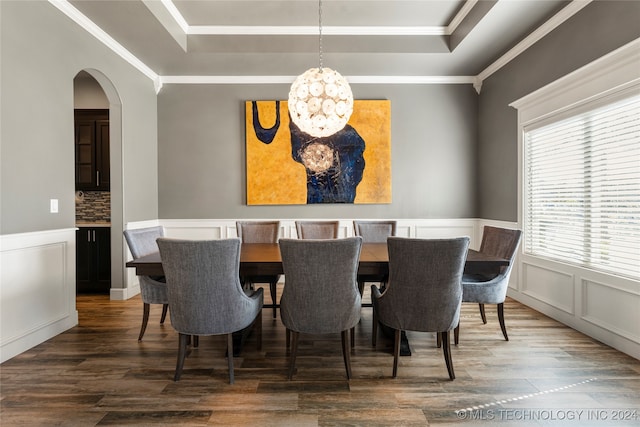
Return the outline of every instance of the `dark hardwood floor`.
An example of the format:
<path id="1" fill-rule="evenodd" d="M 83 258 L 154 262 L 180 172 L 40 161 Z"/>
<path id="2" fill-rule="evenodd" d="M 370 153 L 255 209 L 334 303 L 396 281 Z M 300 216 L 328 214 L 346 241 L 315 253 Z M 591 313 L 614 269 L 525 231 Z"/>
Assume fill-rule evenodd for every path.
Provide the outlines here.
<path id="1" fill-rule="evenodd" d="M 449 381 L 441 350 L 435 347 L 435 334 L 408 332 L 413 356 L 401 358 L 397 379 L 392 379 L 391 340 L 379 337 L 377 349 L 371 347 L 371 308 L 363 308 L 362 322 L 356 329 L 356 346 L 352 356 L 353 380 L 346 381 L 339 336 L 302 336 L 294 381 L 287 381 L 287 353 L 285 349 L 285 331 L 279 319 L 273 320 L 271 308 L 263 310 L 263 349 L 257 352 L 255 336 L 250 336 L 235 363 L 235 385 L 228 384 L 224 337 L 200 337 L 200 346 L 189 354 L 180 382 L 173 382 L 178 338 L 169 321 L 159 326 L 161 306 L 152 307 L 150 322 L 142 342 L 137 341 L 143 307 L 139 297 L 126 301 L 110 301 L 107 296 L 81 296 L 77 298 L 80 325 L 0 365 L 0 425 L 55 426 L 150 425 L 297 426 L 417 426 L 438 425 L 483 426 L 640 426 L 640 362 L 509 299 L 504 308 L 510 341 L 503 341 L 494 306 L 487 308 L 488 324 L 482 324 L 476 304 L 463 304 L 460 344 L 452 349 L 456 380 Z"/>

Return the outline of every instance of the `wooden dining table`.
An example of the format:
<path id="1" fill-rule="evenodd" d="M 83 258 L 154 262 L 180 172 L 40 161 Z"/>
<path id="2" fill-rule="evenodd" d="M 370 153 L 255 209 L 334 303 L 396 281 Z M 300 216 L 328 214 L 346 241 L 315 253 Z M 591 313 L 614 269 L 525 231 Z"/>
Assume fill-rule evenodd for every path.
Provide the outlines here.
<path id="1" fill-rule="evenodd" d="M 241 248 L 240 271 L 240 276 L 277 275 L 284 273 L 278 244 L 253 244 L 244 243 Z M 387 275 L 389 263 L 387 245 L 386 243 L 363 243 L 359 260 L 358 275 Z M 500 268 L 509 264 L 509 260 L 476 251 L 469 249 L 465 265 L 465 272 L 498 272 Z M 127 262 L 126 266 L 135 269 L 137 275 L 150 276 L 160 276 L 164 274 L 159 251 Z"/>
<path id="2" fill-rule="evenodd" d="M 264 276 L 284 274 L 279 247 L 277 243 L 269 244 L 243 243 L 241 247 L 240 264 L 240 276 Z M 363 243 L 359 260 L 358 275 L 384 276 L 388 274 L 389 266 L 387 243 Z M 498 273 L 501 268 L 509 264 L 509 260 L 470 249 L 469 248 L 465 265 L 465 273 Z M 127 262 L 126 266 L 135 269 L 137 275 L 148 276 L 160 276 L 164 275 L 160 253 L 156 252 Z M 411 352 L 406 335 L 403 330 L 400 354 L 404 356 L 410 356 Z M 239 353 L 245 334 L 234 335 L 234 356 Z M 273 307 L 273 305 L 264 304 L 264 307 Z M 384 326 L 380 330 L 385 331 Z"/>

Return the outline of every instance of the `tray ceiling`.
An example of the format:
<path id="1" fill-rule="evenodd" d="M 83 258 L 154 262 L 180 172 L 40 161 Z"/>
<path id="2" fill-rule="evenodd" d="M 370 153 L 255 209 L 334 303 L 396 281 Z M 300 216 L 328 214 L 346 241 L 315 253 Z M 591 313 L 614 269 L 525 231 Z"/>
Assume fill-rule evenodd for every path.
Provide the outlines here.
<path id="1" fill-rule="evenodd" d="M 294 76 L 319 63 L 318 1 L 309 0 L 70 0 L 70 4 L 158 75 L 163 76 Z M 462 1 L 458 0 L 324 0 L 322 8 L 323 64 L 351 77 L 356 76 L 416 77 L 425 76 L 476 76 L 572 2 L 545 0 Z"/>

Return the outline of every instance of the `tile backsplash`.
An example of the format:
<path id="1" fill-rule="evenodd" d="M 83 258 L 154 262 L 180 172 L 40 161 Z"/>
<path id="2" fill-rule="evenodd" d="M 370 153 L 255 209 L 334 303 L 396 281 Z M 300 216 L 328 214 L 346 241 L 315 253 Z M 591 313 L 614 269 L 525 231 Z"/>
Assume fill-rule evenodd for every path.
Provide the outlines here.
<path id="1" fill-rule="evenodd" d="M 76 222 L 110 222 L 110 192 L 100 191 L 76 191 Z"/>

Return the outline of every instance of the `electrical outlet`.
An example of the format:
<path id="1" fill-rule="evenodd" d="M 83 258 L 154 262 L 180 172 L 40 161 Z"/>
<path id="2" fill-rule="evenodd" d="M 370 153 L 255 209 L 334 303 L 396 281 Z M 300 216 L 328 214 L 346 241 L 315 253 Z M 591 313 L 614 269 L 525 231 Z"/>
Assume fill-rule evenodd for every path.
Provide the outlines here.
<path id="1" fill-rule="evenodd" d="M 50 199 L 50 213 L 58 213 L 58 199 Z"/>

